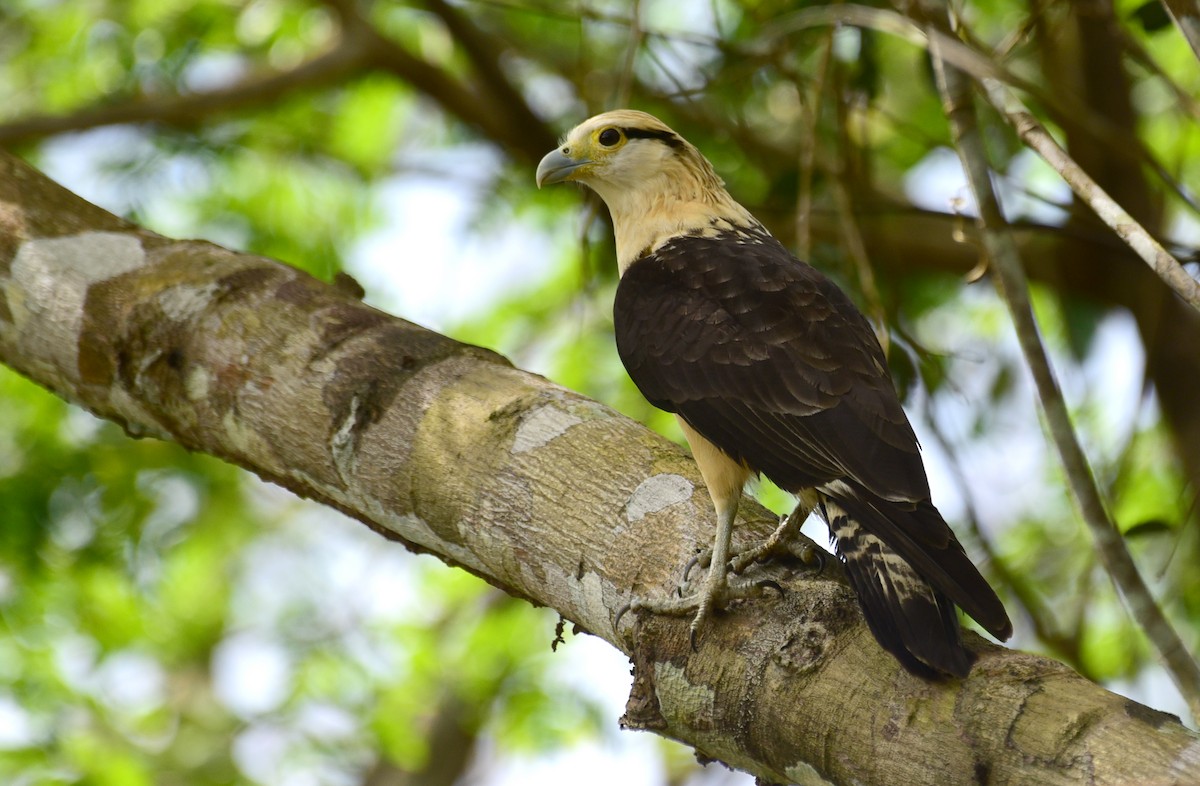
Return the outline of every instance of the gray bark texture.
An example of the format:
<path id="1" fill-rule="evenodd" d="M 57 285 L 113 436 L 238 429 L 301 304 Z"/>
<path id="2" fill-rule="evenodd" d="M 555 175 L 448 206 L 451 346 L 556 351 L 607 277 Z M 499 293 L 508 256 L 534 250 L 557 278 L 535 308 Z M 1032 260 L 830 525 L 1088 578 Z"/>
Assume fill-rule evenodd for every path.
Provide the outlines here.
<path id="1" fill-rule="evenodd" d="M 140 436 L 168 439 L 237 464 L 289 489 L 345 512 L 387 537 L 477 574 L 507 592 L 556 611 L 631 656 L 636 672 L 625 725 L 653 730 L 696 747 L 698 754 L 753 773 L 764 783 L 947 784 L 1200 784 L 1200 737 L 1171 717 L 1106 691 L 1052 660 L 995 646 L 968 634 L 980 660 L 967 680 L 933 683 L 912 677 L 877 647 L 835 562 L 820 570 L 768 568 L 786 591 L 743 602 L 710 621 L 693 652 L 686 619 L 627 615 L 614 631 L 615 613 L 632 598 L 672 592 L 682 567 L 713 532 L 712 506 L 694 465 L 678 447 L 604 406 L 519 369 L 492 352 L 453 341 L 364 305 L 349 288 L 327 285 L 281 263 L 199 242 L 171 240 L 132 225 L 72 195 L 14 157 L 0 153 L 0 360 L 49 389 Z M 766 535 L 775 523 L 763 509 L 747 504 L 737 533 L 743 541 Z"/>

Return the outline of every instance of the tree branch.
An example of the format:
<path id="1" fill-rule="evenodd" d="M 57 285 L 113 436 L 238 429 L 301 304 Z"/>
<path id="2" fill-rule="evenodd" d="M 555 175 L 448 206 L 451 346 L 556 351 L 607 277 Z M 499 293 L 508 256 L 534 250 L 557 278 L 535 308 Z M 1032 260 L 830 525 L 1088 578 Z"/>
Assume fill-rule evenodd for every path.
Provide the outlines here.
<path id="1" fill-rule="evenodd" d="M 1038 153 L 1068 184 L 1076 195 L 1085 202 L 1102 221 L 1107 225 L 1177 294 L 1196 309 L 1200 311 L 1200 285 L 1164 247 L 1137 221 L 1114 200 L 1076 163 L 1014 95 L 999 82 L 984 78 L 983 83 L 990 102 L 1013 127 L 1022 140 Z"/>
<path id="2" fill-rule="evenodd" d="M 1028 294 L 1028 284 L 1015 246 L 1004 232 L 1006 222 L 991 183 L 983 145 L 975 120 L 969 84 L 960 72 L 940 59 L 941 37 L 931 30 L 930 49 L 954 141 L 979 209 L 983 247 L 997 276 L 997 285 L 1011 315 L 1026 362 L 1031 371 L 1047 424 L 1060 456 L 1077 505 L 1094 538 L 1103 564 L 1128 606 L 1132 618 L 1142 627 L 1165 663 L 1195 718 L 1200 718 L 1200 670 L 1143 581 L 1121 535 L 1107 511 L 1090 466 L 1072 426 L 1070 416 L 1040 337 Z"/>
<path id="3" fill-rule="evenodd" d="M 525 138 L 526 142 L 520 149 L 528 149 L 531 154 L 527 160 L 536 161 L 556 144 L 556 137 L 531 108 L 526 97 L 509 79 L 502 46 L 508 43 L 508 37 L 487 35 L 459 9 L 442 0 L 423 0 L 426 7 L 436 14 L 473 64 L 483 91 L 492 98 L 488 106 L 499 110 L 507 120 L 507 125 L 516 132 L 507 136 Z"/>
<path id="4" fill-rule="evenodd" d="M 1194 0 L 1162 0 L 1162 4 L 1166 9 L 1179 30 L 1189 44 L 1198 60 L 1200 60 L 1200 5 Z"/>
<path id="5" fill-rule="evenodd" d="M 930 50 L 935 47 L 945 62 L 972 76 L 987 88 L 990 101 L 1013 126 L 1024 141 L 1064 178 L 1073 191 L 1181 297 L 1200 311 L 1200 284 L 1136 221 L 1095 183 L 1053 140 L 1005 85 L 1011 85 L 1038 95 L 1040 91 L 1026 80 L 1020 79 L 982 54 L 940 31 L 923 29 L 911 20 L 895 12 L 850 4 L 809 8 L 791 15 L 777 26 L 773 34 L 778 35 L 807 27 L 837 24 L 850 24 L 883 32 Z"/>
<path id="6" fill-rule="evenodd" d="M 158 123 L 187 128 L 209 123 L 222 114 L 252 107 L 257 108 L 300 90 L 339 83 L 369 62 L 371 54 L 362 38 L 350 36 L 341 39 L 332 49 L 288 71 L 250 76 L 226 87 L 195 93 L 143 97 L 125 102 L 88 107 L 70 114 L 35 116 L 0 125 L 0 145 L 17 145 L 64 133 L 129 123 Z"/>
<path id="7" fill-rule="evenodd" d="M 499 86 L 508 82 L 502 76 L 480 67 L 481 86 L 461 82 L 387 38 L 359 13 L 355 4 L 344 0 L 324 0 L 340 21 L 341 37 L 330 50 L 288 71 L 253 75 L 228 86 L 198 93 L 157 96 L 85 108 L 70 114 L 33 117 L 0 126 L 0 145 L 16 145 L 63 133 L 128 123 L 162 123 L 187 129 L 205 124 L 224 114 L 268 104 L 300 90 L 325 87 L 341 83 L 358 74 L 375 70 L 388 71 L 442 106 L 451 115 L 527 161 L 536 161 L 555 144 L 556 137 L 522 100 L 519 106 L 512 105 L 513 89 L 501 90 Z M 463 20 L 452 27 L 454 33 L 468 35 L 472 58 L 480 58 L 481 36 Z M 490 49 L 485 57 L 499 57 Z M 446 14 L 457 14 L 447 7 Z"/>
<path id="8" fill-rule="evenodd" d="M 968 680 L 930 683 L 911 676 L 875 644 L 834 564 L 821 576 L 791 576 L 784 565 L 770 569 L 787 590 L 783 598 L 751 601 L 715 618 L 693 653 L 686 618 L 651 617 L 619 633 L 611 628 L 615 611 L 633 597 L 669 593 L 688 557 L 711 536 L 711 504 L 694 465 L 676 446 L 601 405 L 516 368 L 489 351 L 466 346 L 380 312 L 281 263 L 195 241 L 173 241 L 129 224 L 73 196 L 11 156 L 0 154 L 0 359 L 35 380 L 137 435 L 164 437 L 235 463 L 307 497 L 344 511 L 386 536 L 469 570 L 512 594 L 552 608 L 636 658 L 638 703 L 630 707 L 628 723 L 670 736 L 770 782 L 944 784 L 988 778 L 995 782 L 1075 783 L 1085 776 L 1108 782 L 1200 779 L 1200 737 L 1172 718 L 1100 689 L 1054 662 L 969 638 L 980 659 Z M 748 504 L 738 527 L 739 537 L 762 537 L 773 527 L 773 517 Z"/>
<path id="9" fill-rule="evenodd" d="M 480 84 L 456 80 L 445 71 L 414 55 L 377 30 L 357 9 L 357 5 L 349 0 L 325 0 L 337 10 L 346 29 L 359 30 L 370 42 L 375 66 L 396 76 L 424 94 L 461 122 L 478 130 L 481 134 L 527 162 L 535 162 L 556 144 L 556 136 L 535 116 L 522 97 L 518 107 L 510 106 L 514 92 L 500 73 L 492 73 L 479 63 L 495 63 L 499 69 L 499 52 L 482 41 L 482 35 L 451 7 L 434 5 L 446 13 L 442 18 L 452 35 L 467 35 L 467 41 L 457 41 L 477 65 Z"/>

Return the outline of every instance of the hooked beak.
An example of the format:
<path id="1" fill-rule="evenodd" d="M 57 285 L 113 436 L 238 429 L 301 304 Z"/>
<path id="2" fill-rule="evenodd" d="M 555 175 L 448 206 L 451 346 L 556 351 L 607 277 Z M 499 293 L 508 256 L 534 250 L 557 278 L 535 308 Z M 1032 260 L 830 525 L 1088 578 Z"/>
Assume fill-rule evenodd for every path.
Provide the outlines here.
<path id="1" fill-rule="evenodd" d="M 536 170 L 536 183 L 539 188 L 545 185 L 563 182 L 571 179 L 576 170 L 592 162 L 587 159 L 577 160 L 564 153 L 559 149 L 555 149 L 542 158 Z"/>

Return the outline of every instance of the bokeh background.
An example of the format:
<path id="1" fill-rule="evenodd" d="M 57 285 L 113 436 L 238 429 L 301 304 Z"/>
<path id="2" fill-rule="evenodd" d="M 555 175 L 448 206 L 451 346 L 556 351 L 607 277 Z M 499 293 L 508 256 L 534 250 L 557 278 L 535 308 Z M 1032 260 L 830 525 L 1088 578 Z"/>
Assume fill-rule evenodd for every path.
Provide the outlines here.
<path id="1" fill-rule="evenodd" d="M 170 237 L 198 237 L 281 259 L 327 280 L 344 271 L 363 283 L 369 303 L 462 340 L 486 346 L 679 439 L 671 420 L 642 401 L 618 364 L 611 333 L 614 256 L 605 209 L 574 188 L 534 189 L 533 167 L 561 133 L 596 111 L 628 105 L 656 113 L 708 154 L 732 191 L 783 240 L 849 290 L 886 339 L 893 372 L 923 445 L 936 501 L 1008 605 L 1018 631 L 1011 645 L 1051 655 L 1113 690 L 1194 721 L 1143 632 L 1121 602 L 1071 501 L 1005 309 L 980 258 L 968 195 L 925 49 L 885 34 L 838 25 L 791 29 L 790 16 L 808 4 L 745 0 L 611 2 L 574 0 L 9 0 L 0 6 L 0 141 L 81 196 Z M 135 440 L 0 367 L 0 780 L 16 784 L 547 784 L 575 780 L 643 785 L 750 783 L 718 766 L 701 769 L 683 746 L 616 728 L 629 682 L 627 661 L 601 641 L 572 635 L 552 653 L 556 620 L 428 557 L 415 557 L 332 511 L 298 500 L 238 469 L 154 440 Z M 1200 580 L 1195 491 L 1200 472 L 1200 315 L 1176 299 L 990 109 L 979 116 L 1007 216 L 1022 253 L 1040 325 L 1099 485 L 1145 580 L 1192 653 L 1200 650 Z M 1195 271 L 1194 248 L 1200 241 L 1200 73 L 1196 55 L 1158 1 L 951 2 L 961 40 L 1025 83 L 1024 100 L 1095 179 Z M 782 512 L 788 498 L 763 485 L 760 498 Z"/>

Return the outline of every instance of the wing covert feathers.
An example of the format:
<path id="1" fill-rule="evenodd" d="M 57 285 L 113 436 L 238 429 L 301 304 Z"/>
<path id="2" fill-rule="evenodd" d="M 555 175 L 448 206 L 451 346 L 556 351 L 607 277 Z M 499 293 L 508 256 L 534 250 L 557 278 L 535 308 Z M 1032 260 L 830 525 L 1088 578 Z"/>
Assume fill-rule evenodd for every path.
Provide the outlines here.
<path id="1" fill-rule="evenodd" d="M 1011 635 L 1011 624 L 999 599 L 972 563 L 932 503 L 917 440 L 896 395 L 881 348 L 869 324 L 845 294 L 820 272 L 795 259 L 760 226 L 716 231 L 708 229 L 673 238 L 631 264 L 621 278 L 613 307 L 617 349 L 633 381 L 652 404 L 675 414 L 724 453 L 790 491 L 817 487 L 830 531 L 870 627 L 880 644 L 914 673 L 966 675 L 973 659 L 962 644 L 955 603 L 1000 640 Z"/>

